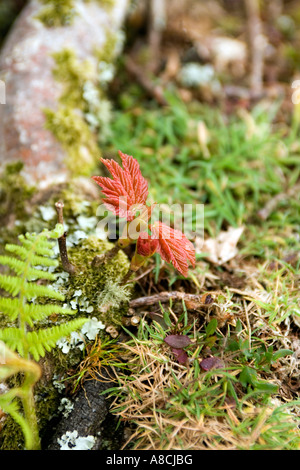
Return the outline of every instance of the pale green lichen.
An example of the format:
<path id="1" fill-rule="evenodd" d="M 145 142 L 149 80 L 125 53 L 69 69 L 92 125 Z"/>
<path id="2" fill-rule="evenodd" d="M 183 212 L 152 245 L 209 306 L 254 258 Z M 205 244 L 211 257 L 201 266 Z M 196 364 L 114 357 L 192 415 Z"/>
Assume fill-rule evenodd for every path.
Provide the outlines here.
<path id="1" fill-rule="evenodd" d="M 58 439 L 58 442 L 60 446 L 60 450 L 91 450 L 94 445 L 96 441 L 95 437 L 91 435 L 85 436 L 79 436 L 77 430 L 76 430 L 72 432 L 68 431 Z"/>

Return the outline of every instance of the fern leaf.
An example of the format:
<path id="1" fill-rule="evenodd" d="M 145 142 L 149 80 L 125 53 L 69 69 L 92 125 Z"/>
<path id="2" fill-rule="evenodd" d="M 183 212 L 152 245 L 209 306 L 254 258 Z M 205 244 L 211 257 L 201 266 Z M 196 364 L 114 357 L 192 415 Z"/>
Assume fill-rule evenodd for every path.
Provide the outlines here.
<path id="1" fill-rule="evenodd" d="M 42 235 L 44 235 L 49 239 L 54 238 L 52 239 L 57 239 L 61 237 L 64 233 L 64 226 L 61 224 L 56 224 L 55 228 L 53 230 L 49 231 L 46 229 L 42 232 Z"/>
<path id="2" fill-rule="evenodd" d="M 24 295 L 27 300 L 38 297 L 44 297 L 64 301 L 64 296 L 60 293 L 51 288 L 46 286 L 38 285 L 32 282 L 24 282 L 23 278 L 18 278 L 13 276 L 3 275 L 0 274 L 0 287 L 15 297 L 20 293 L 21 289 L 25 290 L 24 291 Z"/>
<path id="3" fill-rule="evenodd" d="M 14 254 L 19 256 L 23 261 L 28 261 L 29 252 L 28 249 L 23 246 L 14 244 L 6 244 L 5 249 L 10 252 Z M 57 264 L 56 260 L 42 256 L 33 254 L 30 257 L 30 264 L 34 266 L 39 265 L 45 266 L 47 267 L 56 266 Z"/>
<path id="4" fill-rule="evenodd" d="M 4 313 L 9 317 L 11 321 L 15 321 L 17 317 L 18 317 L 20 304 L 19 303 L 19 299 L 4 298 L 0 298 L 0 312 Z"/>
<path id="5" fill-rule="evenodd" d="M 74 315 L 74 310 L 57 305 L 51 304 L 26 304 L 24 307 L 24 317 L 27 322 L 29 326 L 33 326 L 33 321 L 40 321 L 48 317 L 53 314 Z M 0 309 L 1 307 L 1 301 L 0 303 Z"/>
<path id="6" fill-rule="evenodd" d="M 12 276 L 4 275 L 0 274 L 0 287 L 6 291 L 7 292 L 14 296 L 17 296 L 20 291 L 22 280 L 23 279 Z"/>
<path id="7" fill-rule="evenodd" d="M 45 240 L 46 235 L 40 237 L 39 243 L 36 247 L 35 245 L 35 250 L 36 254 L 44 256 L 51 257 L 53 256 L 53 248 L 54 244 L 46 239 Z M 21 243 L 27 250 L 31 250 L 36 240 L 36 235 L 34 234 L 26 233 L 25 236 L 20 234 L 19 239 Z"/>
<path id="8" fill-rule="evenodd" d="M 6 345 L 8 347 L 13 351 L 17 350 L 23 358 L 24 352 L 23 333 L 19 328 L 9 327 L 8 328 L 0 329 L 0 340 L 2 340 Z"/>
<path id="9" fill-rule="evenodd" d="M 24 272 L 26 268 L 26 275 L 28 280 L 36 279 L 40 279 L 55 280 L 55 275 L 47 271 L 43 271 L 39 269 L 28 267 L 25 262 L 12 257 L 6 256 L 0 256 L 0 263 L 5 266 L 7 266 L 13 270 L 17 275 L 21 276 Z"/>
<path id="10" fill-rule="evenodd" d="M 23 306 L 23 311 L 24 319 L 28 324 L 31 328 L 33 326 L 33 322 L 37 321 L 41 321 L 53 314 L 74 315 L 75 311 L 72 309 L 63 307 L 63 306 L 52 304 L 32 304 L 28 303 Z M 18 318 L 20 306 L 19 299 L 4 298 L 0 298 L 0 312 L 6 314 L 12 322 Z"/>
<path id="11" fill-rule="evenodd" d="M 64 301 L 64 295 L 59 292 L 56 291 L 52 288 L 51 287 L 34 284 L 33 282 L 27 282 L 29 283 L 25 283 L 24 287 L 25 293 L 26 298 L 29 300 L 36 297 L 44 297 L 52 299 Z"/>
<path id="12" fill-rule="evenodd" d="M 63 307 L 63 306 L 52 304 L 28 304 L 28 303 L 23 306 L 23 319 L 30 327 L 34 327 L 34 322 L 41 321 L 53 314 L 74 315 L 75 311 L 72 309 Z M 18 318 L 20 306 L 19 299 L 4 298 L 0 298 L 0 312 L 4 313 L 9 317 L 10 321 L 14 322 Z"/>
<path id="13" fill-rule="evenodd" d="M 42 329 L 38 331 L 30 332 L 27 335 L 27 339 L 29 347 L 29 351 L 32 355 L 35 360 L 38 361 L 40 357 L 44 357 L 46 351 L 49 351 L 56 346 L 57 341 L 61 338 L 68 335 L 74 331 L 82 327 L 87 320 L 86 318 L 79 318 L 53 327 Z"/>
<path id="14" fill-rule="evenodd" d="M 27 326 L 33 327 L 35 321 L 41 321 L 53 313 L 68 314 L 75 314 L 73 310 L 64 308 L 60 306 L 48 304 L 44 305 L 29 302 L 36 298 L 43 297 L 60 301 L 64 301 L 64 295 L 49 286 L 37 284 L 35 280 L 55 280 L 55 276 L 47 271 L 40 270 L 34 266 L 48 267 L 57 265 L 57 261 L 51 258 L 53 245 L 49 239 L 59 238 L 63 233 L 63 226 L 58 224 L 53 231 L 45 230 L 38 235 L 29 233 L 19 237 L 21 245 L 10 244 L 6 245 L 6 249 L 15 256 L 0 256 L 0 262 L 14 271 L 16 276 L 0 274 L 0 287 L 14 298 L 0 298 L 0 310 L 7 315 L 12 322 L 19 318 L 20 328 L 13 327 L 0 329 L 0 339 L 12 350 L 17 350 L 21 356 L 31 354 L 37 360 L 45 355 L 45 351 L 50 351 L 62 336 L 66 336 L 83 325 L 88 319 L 82 318 L 47 328 L 28 332 Z"/>

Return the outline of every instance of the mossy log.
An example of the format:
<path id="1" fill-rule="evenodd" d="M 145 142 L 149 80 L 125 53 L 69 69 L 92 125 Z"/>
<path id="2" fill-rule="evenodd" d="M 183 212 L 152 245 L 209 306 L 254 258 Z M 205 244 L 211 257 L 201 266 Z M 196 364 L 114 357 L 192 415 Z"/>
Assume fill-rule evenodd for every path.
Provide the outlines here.
<path id="1" fill-rule="evenodd" d="M 69 177 L 70 167 L 66 163 L 69 156 L 66 148 L 46 126 L 44 108 L 57 112 L 59 99 L 63 91 L 64 84 L 52 74 L 56 65 L 54 55 L 66 49 L 73 51 L 77 62 L 90 65 L 91 73 L 98 74 L 99 53 L 110 50 L 110 57 L 104 58 L 108 63 L 113 61 L 115 49 L 107 47 L 107 41 L 111 42 L 112 37 L 119 32 L 122 26 L 127 6 L 127 0 L 102 1 L 91 0 L 87 1 L 71 0 L 58 2 L 30 0 L 15 22 L 2 48 L 0 59 L 0 83 L 5 84 L 5 104 L 0 106 L 0 167 L 15 160 L 21 160 L 25 164 L 22 172 L 28 184 L 37 184 L 41 187 L 53 182 L 64 182 Z M 82 170 L 86 167 L 90 170 L 95 158 L 92 142 L 95 138 L 91 135 L 78 143 L 77 163 Z M 72 121 L 73 133 L 78 129 L 78 112 L 75 108 L 57 114 Z M 87 132 L 87 127 L 82 120 L 83 131 Z M 72 147 L 76 147 L 76 142 L 72 142 Z M 55 123 L 52 118 L 52 128 Z M 87 70 L 83 66 L 83 73 Z"/>

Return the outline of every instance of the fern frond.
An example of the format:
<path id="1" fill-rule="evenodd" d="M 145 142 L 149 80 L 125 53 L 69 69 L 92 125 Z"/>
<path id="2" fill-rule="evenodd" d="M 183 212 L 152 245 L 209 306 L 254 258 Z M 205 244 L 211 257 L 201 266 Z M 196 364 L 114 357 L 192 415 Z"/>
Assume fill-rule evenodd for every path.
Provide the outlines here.
<path id="1" fill-rule="evenodd" d="M 4 313 L 9 317 L 11 321 L 15 321 L 17 319 L 19 312 L 19 299 L 4 298 L 0 298 L 0 312 Z"/>
<path id="2" fill-rule="evenodd" d="M 30 252 L 28 249 L 23 246 L 14 244 L 6 244 L 5 249 L 10 252 L 18 256 L 24 261 L 28 261 L 28 256 Z M 48 267 L 55 266 L 57 265 L 57 261 L 46 257 L 34 254 L 31 254 L 30 259 L 30 264 L 33 266 L 39 265 Z"/>
<path id="3" fill-rule="evenodd" d="M 44 297 L 57 300 L 64 301 L 64 296 L 50 287 L 39 285 L 32 282 L 27 282 L 20 278 L 12 276 L 4 275 L 0 274 L 0 287 L 10 294 L 15 297 L 20 293 L 22 288 L 24 297 L 28 300 L 38 297 Z"/>
<path id="4" fill-rule="evenodd" d="M 13 296 L 17 296 L 20 291 L 22 280 L 23 279 L 12 276 L 0 274 L 0 288 L 1 288 Z"/>
<path id="5" fill-rule="evenodd" d="M 29 326 L 33 326 L 33 321 L 40 321 L 48 317 L 53 314 L 74 315 L 74 310 L 57 305 L 51 304 L 26 304 L 24 308 L 24 317 L 27 322 Z M 1 302 L 0 305 L 1 308 Z"/>
<path id="6" fill-rule="evenodd" d="M 0 256 L 0 264 L 7 266 L 13 270 L 17 275 L 21 276 L 24 272 L 26 268 L 26 275 L 28 280 L 41 279 L 51 280 L 55 281 L 55 275 L 49 272 L 27 266 L 25 261 L 20 260 L 12 257 L 6 256 Z"/>
<path id="7" fill-rule="evenodd" d="M 45 286 L 35 284 L 32 282 L 27 282 L 29 283 L 25 283 L 25 288 L 24 286 L 25 293 L 25 297 L 29 300 L 36 297 L 46 297 L 46 298 L 58 300 L 63 301 L 64 299 L 64 295 L 59 292 L 55 291 L 53 288 Z"/>
<path id="8" fill-rule="evenodd" d="M 28 233 L 19 237 L 21 245 L 9 244 L 5 248 L 15 256 L 0 256 L 0 262 L 14 271 L 16 276 L 0 274 L 0 287 L 14 298 L 0 298 L 0 311 L 8 316 L 11 321 L 19 320 L 19 328 L 5 328 L 0 331 L 0 338 L 13 350 L 17 350 L 21 356 L 28 355 L 32 350 L 35 357 L 43 355 L 45 351 L 54 346 L 60 334 L 64 335 L 81 325 L 83 320 L 76 320 L 61 327 L 54 327 L 42 330 L 40 334 L 27 331 L 27 325 L 32 328 L 35 321 L 41 321 L 53 313 L 68 314 L 75 314 L 73 310 L 64 308 L 60 306 L 48 304 L 44 305 L 30 302 L 34 299 L 42 297 L 60 301 L 64 301 L 64 295 L 49 286 L 37 284 L 35 280 L 56 280 L 55 274 L 39 269 L 33 266 L 48 267 L 57 265 L 57 261 L 53 259 L 53 244 L 50 239 L 59 238 L 63 232 L 63 225 L 57 225 L 55 229 L 51 231 L 45 230 L 38 235 Z M 38 342 L 43 337 L 42 343 Z M 33 343 L 29 345 L 33 338 Z"/>
<path id="9" fill-rule="evenodd" d="M 24 356 L 24 352 L 23 333 L 19 328 L 11 327 L 7 327 L 9 328 L 0 329 L 0 340 L 2 340 L 5 344 L 8 347 L 13 351 L 17 350 L 22 357 Z"/>
<path id="10" fill-rule="evenodd" d="M 37 255 L 39 255 L 51 257 L 53 256 L 53 249 L 54 243 L 48 240 L 43 238 L 41 238 L 39 244 L 35 247 L 35 251 Z M 30 250 L 35 242 L 36 238 L 35 234 L 26 233 L 25 235 L 21 235 L 20 234 L 19 239 L 22 245 L 28 250 Z"/>
<path id="11" fill-rule="evenodd" d="M 66 308 L 62 306 L 53 304 L 32 304 L 28 303 L 23 306 L 24 321 L 26 321 L 31 328 L 34 321 L 40 321 L 48 317 L 53 314 L 74 315 L 74 309 Z M 20 306 L 19 299 L 4 298 L 0 298 L 0 312 L 5 313 L 9 317 L 12 322 L 18 318 Z"/>
<path id="12" fill-rule="evenodd" d="M 38 362 L 39 358 L 44 356 L 46 351 L 49 351 L 56 346 L 57 341 L 62 337 L 67 336 L 72 332 L 82 327 L 87 320 L 86 318 L 79 318 L 53 327 L 42 329 L 38 331 L 29 332 L 27 335 L 27 340 L 30 354 L 32 354 L 33 358 Z"/>
<path id="13" fill-rule="evenodd" d="M 55 280 L 55 276 L 47 271 L 39 270 L 35 266 L 47 267 L 56 266 L 57 262 L 53 258 L 53 245 L 48 239 L 61 237 L 63 233 L 63 226 L 58 224 L 53 231 L 44 230 L 40 235 L 28 234 L 19 237 L 21 245 L 8 244 L 5 249 L 16 256 L 0 256 L 0 262 L 14 271 L 16 276 L 0 274 L 0 287 L 15 298 L 0 298 L 0 310 L 8 316 L 11 321 L 19 320 L 19 327 L 8 327 L 0 330 L 0 338 L 3 342 L 4 360 L 0 357 L 0 364 L 7 364 L 7 359 L 5 355 L 7 351 L 17 351 L 21 357 L 26 358 L 24 372 L 24 380 L 23 387 L 15 388 L 4 394 L 0 394 L 0 405 L 3 410 L 11 414 L 13 418 L 22 428 L 25 439 L 25 449 L 40 449 L 40 445 L 37 421 L 34 406 L 33 384 L 40 378 L 40 368 L 32 362 L 27 360 L 31 354 L 37 362 L 48 351 L 55 347 L 57 342 L 61 337 L 66 336 L 83 325 L 88 319 L 81 318 L 65 323 L 36 331 L 28 331 L 28 326 L 33 327 L 34 321 L 40 321 L 53 313 L 74 314 L 73 310 L 50 304 L 43 305 L 28 302 L 35 298 L 42 297 L 63 301 L 65 296 L 48 286 L 36 284 L 33 280 Z M 23 414 L 20 414 L 15 397 L 20 398 L 23 408 Z M 2 376 L 10 372 L 7 367 L 2 368 Z"/>

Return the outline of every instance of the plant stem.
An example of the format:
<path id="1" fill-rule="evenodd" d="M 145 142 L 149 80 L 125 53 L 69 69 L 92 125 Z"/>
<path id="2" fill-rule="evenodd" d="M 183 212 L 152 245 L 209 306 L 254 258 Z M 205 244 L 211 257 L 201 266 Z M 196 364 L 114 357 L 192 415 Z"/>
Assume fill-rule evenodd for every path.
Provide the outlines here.
<path id="1" fill-rule="evenodd" d="M 120 285 L 124 285 L 129 282 L 130 278 L 135 271 L 134 271 L 130 269 L 129 269 L 125 276 L 123 278 L 120 284 Z M 132 280 L 131 282 L 133 282 Z"/>
<path id="2" fill-rule="evenodd" d="M 22 402 L 24 413 L 25 419 L 31 431 L 30 435 L 25 435 L 25 446 L 27 450 L 40 450 L 41 447 L 40 444 L 39 432 L 37 423 L 37 419 L 35 411 L 35 403 L 33 391 L 33 387 L 28 387 L 25 391 L 22 398 Z"/>
<path id="3" fill-rule="evenodd" d="M 71 275 L 74 275 L 76 272 L 76 267 L 70 263 L 68 256 L 66 242 L 66 232 L 64 232 L 64 233 L 58 240 L 60 255 L 63 269 Z M 62 225 L 63 225 L 64 221 L 63 220 L 63 210 L 64 204 L 60 201 L 54 204 L 57 212 L 58 218 L 58 223 Z"/>
<path id="4" fill-rule="evenodd" d="M 23 429 L 25 440 L 25 448 L 28 450 L 40 450 L 41 447 L 40 442 L 39 433 L 35 408 L 34 391 L 34 385 L 40 377 L 41 371 L 40 367 L 36 364 L 31 362 L 32 361 L 26 362 L 27 370 L 25 374 L 24 382 L 19 394 L 20 400 L 21 398 L 24 413 L 24 417 L 26 425 Z"/>

